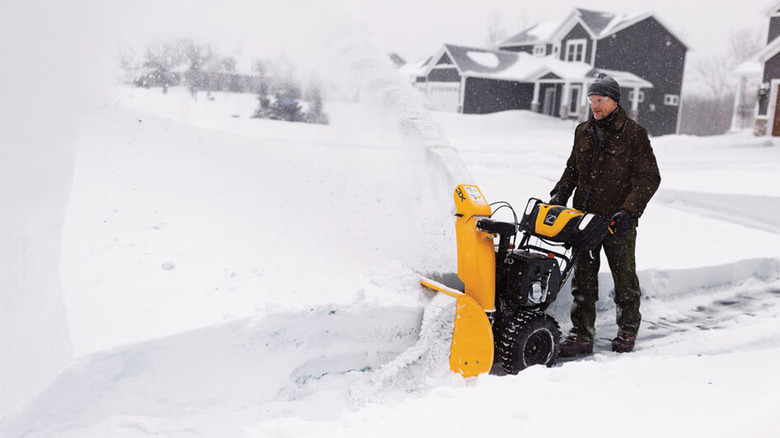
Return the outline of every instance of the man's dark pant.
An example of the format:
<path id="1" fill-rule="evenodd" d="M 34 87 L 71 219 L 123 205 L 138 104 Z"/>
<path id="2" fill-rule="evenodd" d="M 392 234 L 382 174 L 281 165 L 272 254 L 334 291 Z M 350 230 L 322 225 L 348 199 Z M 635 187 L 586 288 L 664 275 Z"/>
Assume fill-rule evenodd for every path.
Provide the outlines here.
<path id="1" fill-rule="evenodd" d="M 641 315 L 639 311 L 641 293 L 638 278 L 636 274 L 635 251 L 637 233 L 635 227 L 628 231 L 608 235 L 602 243 L 612 274 L 615 286 L 615 300 L 617 315 L 617 324 L 620 332 L 636 336 L 641 320 Z M 585 340 L 593 341 L 595 335 L 596 303 L 598 299 L 598 274 L 600 266 L 600 250 L 593 251 L 593 257 L 588 253 L 582 254 L 577 262 L 572 285 L 573 303 L 571 311 L 571 318 L 573 326 L 571 333 Z"/>

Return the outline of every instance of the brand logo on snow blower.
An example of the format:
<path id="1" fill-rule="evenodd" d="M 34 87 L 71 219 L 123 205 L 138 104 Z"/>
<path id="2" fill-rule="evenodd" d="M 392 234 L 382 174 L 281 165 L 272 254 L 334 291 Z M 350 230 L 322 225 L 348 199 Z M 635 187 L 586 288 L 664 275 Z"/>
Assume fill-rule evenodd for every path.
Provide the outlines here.
<path id="1" fill-rule="evenodd" d="M 465 201 L 465 196 L 461 188 L 457 188 L 456 190 L 456 194 L 460 199 L 461 201 Z"/>
<path id="2" fill-rule="evenodd" d="M 551 226 L 555 223 L 557 216 L 553 214 L 548 214 L 545 219 L 544 222 L 545 225 Z"/>

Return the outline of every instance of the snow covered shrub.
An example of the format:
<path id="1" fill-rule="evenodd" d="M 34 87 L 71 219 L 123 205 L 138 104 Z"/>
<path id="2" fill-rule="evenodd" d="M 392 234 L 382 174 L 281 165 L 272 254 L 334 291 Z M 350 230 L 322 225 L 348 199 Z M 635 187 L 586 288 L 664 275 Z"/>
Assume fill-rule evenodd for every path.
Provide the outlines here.
<path id="1" fill-rule="evenodd" d="M 323 104 L 321 93 L 316 89 L 308 91 L 306 97 L 309 99 L 304 101 L 307 105 L 305 112 L 300 99 L 294 91 L 298 88 L 294 88 L 277 92 L 272 100 L 267 94 L 261 92 L 258 96 L 258 101 L 259 105 L 252 118 L 268 118 L 266 119 L 321 124 L 329 124 L 329 116 L 323 112 Z"/>

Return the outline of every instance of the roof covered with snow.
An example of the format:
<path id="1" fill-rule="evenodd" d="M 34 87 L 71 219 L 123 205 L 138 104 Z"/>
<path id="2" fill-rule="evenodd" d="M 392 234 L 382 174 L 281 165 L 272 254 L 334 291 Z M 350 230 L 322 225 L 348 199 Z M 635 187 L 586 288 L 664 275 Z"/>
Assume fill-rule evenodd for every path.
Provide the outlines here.
<path id="1" fill-rule="evenodd" d="M 650 12 L 618 15 L 606 12 L 575 8 L 564 20 L 539 24 L 524 30 L 500 42 L 498 46 L 509 46 L 539 44 L 554 43 L 563 37 L 576 23 L 580 24 L 597 39 L 602 39 L 652 16 L 669 30 L 667 26 L 660 21 Z"/>
<path id="2" fill-rule="evenodd" d="M 589 28 L 594 34 L 598 35 L 614 21 L 616 17 L 614 14 L 604 12 L 581 9 L 578 8 L 574 10 L 579 16 L 583 24 Z"/>
<path id="3" fill-rule="evenodd" d="M 599 69 L 594 69 L 590 64 L 583 62 L 565 62 L 553 55 L 541 57 L 522 52 L 513 52 L 461 46 L 446 44 L 436 59 L 441 59 L 444 54 L 448 54 L 450 59 L 464 76 L 523 82 L 534 82 L 543 77 L 551 74 L 555 77 L 567 82 L 581 81 L 586 82 L 595 77 L 595 73 L 604 72 L 615 78 L 621 86 L 630 87 L 652 88 L 651 83 L 629 72 Z M 429 68 L 433 68 L 435 64 L 429 63 Z"/>
<path id="4" fill-rule="evenodd" d="M 452 61 L 456 64 L 462 73 L 472 73 L 490 75 L 499 74 L 510 69 L 518 63 L 518 54 L 513 52 L 502 51 L 445 44 L 444 48 L 450 54 Z"/>
<path id="5" fill-rule="evenodd" d="M 545 22 L 533 26 L 521 32 L 510 37 L 499 43 L 501 45 L 540 44 L 550 42 L 555 33 L 562 24 L 559 22 Z"/>
<path id="6" fill-rule="evenodd" d="M 409 77 L 423 76 L 432 57 L 429 57 L 406 63 L 398 69 L 401 73 Z"/>
<path id="7" fill-rule="evenodd" d="M 764 68 L 763 64 L 756 60 L 752 59 L 739 64 L 735 67 L 730 73 L 735 76 L 748 77 L 759 77 L 762 75 Z"/>
<path id="8" fill-rule="evenodd" d="M 594 77 L 599 73 L 603 73 L 615 79 L 621 87 L 628 88 L 652 88 L 653 84 L 633 73 L 624 71 L 603 69 L 593 69 L 593 71 L 589 73 L 588 77 Z"/>

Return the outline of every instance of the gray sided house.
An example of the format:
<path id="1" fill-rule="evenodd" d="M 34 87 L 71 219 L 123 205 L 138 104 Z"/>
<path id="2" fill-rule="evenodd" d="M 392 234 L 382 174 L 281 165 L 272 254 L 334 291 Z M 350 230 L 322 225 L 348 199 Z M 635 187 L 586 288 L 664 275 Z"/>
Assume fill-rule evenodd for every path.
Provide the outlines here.
<path id="1" fill-rule="evenodd" d="M 757 56 L 758 60 L 763 66 L 762 82 L 759 88 L 758 104 L 755 127 L 755 135 L 763 135 L 780 136 L 780 94 L 778 90 L 780 86 L 780 1 L 776 1 L 764 11 L 769 20 L 768 40 L 766 47 L 759 52 Z"/>
<path id="2" fill-rule="evenodd" d="M 468 114 L 478 114 L 517 109 L 530 109 L 533 95 L 533 84 L 525 81 L 520 73 L 515 71 L 519 58 L 518 54 L 478 48 L 471 48 L 446 44 L 430 61 L 423 72 L 421 83 L 425 83 L 424 90 L 428 106 L 433 110 L 462 112 Z"/>
<path id="3" fill-rule="evenodd" d="M 499 43 L 500 50 L 520 52 L 539 57 L 551 56 L 565 62 L 587 63 L 593 69 L 622 72 L 640 78 L 650 85 L 639 90 L 615 77 L 621 85 L 622 105 L 653 135 L 671 134 L 678 132 L 681 89 L 687 47 L 674 35 L 651 13 L 621 16 L 609 13 L 579 9 L 575 9 L 563 22 L 546 23 L 531 27 Z M 560 100 L 559 95 L 545 91 L 540 107 L 547 105 L 547 98 Z"/>
<path id="4" fill-rule="evenodd" d="M 433 110 L 458 112 L 469 114 L 481 114 L 509 110 L 529 110 L 553 116 L 583 120 L 590 114 L 585 91 L 599 73 L 605 73 L 616 78 L 620 84 L 632 93 L 638 93 L 651 88 L 652 84 L 629 72 L 594 68 L 588 63 L 580 61 L 564 61 L 555 56 L 539 56 L 527 53 L 467 47 L 446 44 L 432 57 L 401 70 L 414 85 L 424 93 L 427 106 Z"/>

